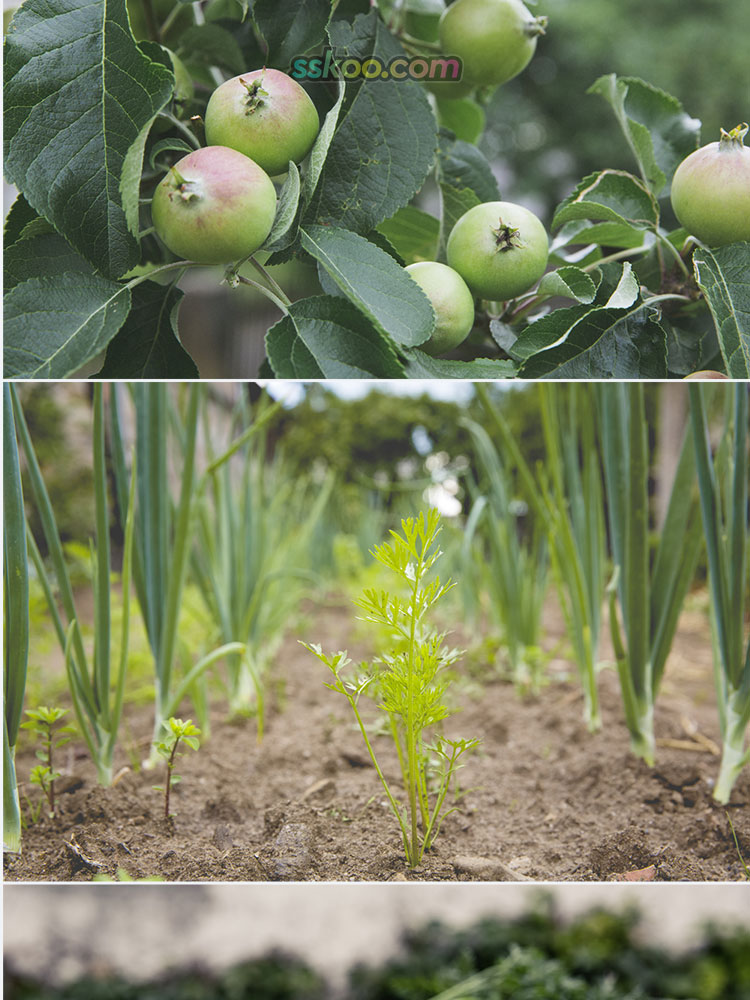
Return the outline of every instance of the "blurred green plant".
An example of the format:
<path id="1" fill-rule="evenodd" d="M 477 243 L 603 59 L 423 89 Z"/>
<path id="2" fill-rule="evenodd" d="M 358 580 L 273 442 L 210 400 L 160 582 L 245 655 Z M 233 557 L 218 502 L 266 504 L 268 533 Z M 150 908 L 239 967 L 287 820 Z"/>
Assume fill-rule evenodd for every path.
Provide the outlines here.
<path id="1" fill-rule="evenodd" d="M 28 561 L 23 493 L 11 387 L 6 383 L 3 387 L 3 505 L 4 569 L 4 713 L 3 776 L 3 849 L 18 853 L 21 848 L 21 817 L 15 768 L 15 750 L 23 708 L 28 663 L 29 641 L 29 594 Z"/>
<path id="2" fill-rule="evenodd" d="M 500 450 L 496 448 L 484 426 L 464 419 L 463 424 L 469 430 L 488 487 L 485 495 L 470 480 L 473 504 L 466 526 L 463 571 L 474 583 L 475 600 L 479 605 L 483 593 L 488 593 L 490 618 L 500 629 L 507 652 L 512 680 L 520 692 L 538 693 L 542 686 L 545 661 L 541 648 L 542 614 L 547 587 L 549 559 L 547 541 L 538 521 L 527 531 L 522 525 L 529 506 L 515 496 L 510 472 Z M 483 544 L 473 544 L 475 537 Z"/>
<path id="3" fill-rule="evenodd" d="M 133 532 L 132 516 L 126 523 L 122 571 L 122 631 L 116 677 L 112 677 L 111 629 L 112 579 L 113 573 L 110 549 L 110 526 L 105 449 L 103 392 L 101 382 L 94 385 L 92 464 L 94 475 L 96 538 L 90 549 L 94 598 L 94 632 L 93 655 L 90 663 L 85 649 L 70 576 L 54 511 L 17 394 L 11 389 L 15 420 L 28 468 L 31 494 L 39 517 L 52 568 L 50 575 L 31 532 L 27 532 L 29 551 L 45 595 L 55 631 L 64 654 L 67 679 L 78 725 L 97 769 L 98 781 L 105 786 L 111 784 L 113 755 L 121 719 L 127 667 L 131 560 Z M 135 487 L 135 459 L 129 488 L 132 501 Z M 58 591 L 62 614 L 59 609 L 53 579 Z"/>
<path id="4" fill-rule="evenodd" d="M 596 679 L 596 658 L 604 593 L 607 558 L 604 508 L 600 464 L 594 431 L 594 400 L 588 388 L 574 384 L 556 386 L 540 385 L 524 394 L 535 403 L 529 420 L 542 428 L 544 449 L 533 462 L 529 459 L 517 432 L 509 422 L 507 412 L 513 408 L 496 405 L 484 384 L 477 384 L 477 394 L 484 408 L 488 425 L 497 437 L 496 453 L 506 455 L 508 464 L 516 471 L 524 497 L 546 533 L 553 576 L 584 693 L 584 719 L 592 732 L 601 726 Z"/>
<path id="5" fill-rule="evenodd" d="M 196 528 L 190 554 L 190 568 L 222 643 L 242 643 L 244 650 L 226 656 L 227 694 L 231 714 L 255 712 L 259 740 L 263 735 L 265 680 L 269 663 L 300 601 L 305 586 L 319 579 L 313 571 L 311 548 L 314 532 L 328 504 L 333 488 L 333 476 L 327 474 L 319 484 L 293 474 L 281 454 L 269 455 L 268 431 L 281 406 L 263 397 L 253 414 L 245 394 L 241 393 L 228 419 L 228 437 L 238 436 L 242 446 L 233 449 L 231 460 L 217 459 L 216 437 L 204 399 L 203 424 L 209 463 L 196 504 Z M 246 433 L 248 428 L 255 429 L 251 440 Z"/>

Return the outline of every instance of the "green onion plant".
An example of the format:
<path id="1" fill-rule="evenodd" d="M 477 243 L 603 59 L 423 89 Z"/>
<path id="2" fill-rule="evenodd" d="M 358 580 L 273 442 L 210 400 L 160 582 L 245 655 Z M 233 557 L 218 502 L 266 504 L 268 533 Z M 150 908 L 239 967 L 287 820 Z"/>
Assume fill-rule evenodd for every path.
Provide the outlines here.
<path id="1" fill-rule="evenodd" d="M 154 767 L 164 722 L 175 714 L 181 702 L 208 669 L 225 656 L 243 652 L 242 644 L 233 642 L 220 646 L 199 659 L 178 677 L 174 674 L 179 650 L 179 616 L 195 527 L 197 499 L 206 480 L 196 473 L 196 454 L 200 400 L 207 388 L 195 382 L 190 385 L 184 410 L 175 412 L 168 384 L 151 382 L 129 386 L 135 413 L 137 462 L 135 503 L 126 488 L 128 474 L 125 456 L 125 435 L 117 386 L 112 386 L 110 421 L 114 472 L 120 508 L 134 519 L 133 581 L 154 661 L 155 685 L 155 706 L 152 750 L 146 764 Z M 177 500 L 173 502 L 169 477 L 170 427 L 180 427 L 179 447 L 171 453 L 179 470 L 179 488 Z M 236 441 L 216 463 L 224 462 L 239 445 Z"/>
<path id="2" fill-rule="evenodd" d="M 3 802 L 4 850 L 16 853 L 21 850 L 21 818 L 15 768 L 15 750 L 23 709 L 29 649 L 29 602 L 28 559 L 23 495 L 11 387 L 6 383 L 3 388 L 3 482 L 4 554 L 4 733 L 3 760 Z"/>
<path id="3" fill-rule="evenodd" d="M 694 575 L 702 542 L 701 522 L 695 479 L 695 459 L 693 439 L 687 427 L 663 526 L 652 547 L 648 482 L 650 458 L 642 382 L 597 385 L 607 510 L 614 570 L 608 589 L 610 627 L 632 750 L 653 766 L 655 751 L 653 708 L 686 593 Z"/>
<path id="4" fill-rule="evenodd" d="M 119 659 L 113 677 L 111 643 L 111 581 L 113 573 L 109 541 L 110 524 L 105 451 L 103 384 L 95 382 L 93 404 L 93 464 L 95 499 L 96 541 L 91 547 L 94 601 L 94 631 L 93 654 L 87 653 L 76 607 L 70 575 L 54 513 L 17 394 L 11 389 L 15 421 L 26 460 L 32 498 L 37 508 L 51 564 L 51 573 L 47 568 L 31 532 L 27 531 L 28 548 L 47 601 L 56 634 L 64 652 L 67 677 L 75 714 L 80 730 L 96 767 L 99 783 L 109 785 L 112 780 L 113 755 L 121 718 L 128 657 L 130 578 L 133 531 L 132 515 L 126 522 L 121 582 L 123 609 Z M 135 471 L 130 484 L 131 498 L 135 487 Z"/>
<path id="5" fill-rule="evenodd" d="M 473 502 L 466 529 L 465 568 L 476 580 L 480 598 L 483 591 L 488 592 L 490 615 L 501 631 L 508 655 L 511 676 L 518 690 L 538 693 L 542 683 L 543 659 L 541 651 L 542 612 L 547 589 L 549 560 L 547 540 L 537 518 L 525 537 L 520 527 L 521 516 L 528 511 L 528 505 L 514 496 L 514 486 L 508 465 L 484 428 L 476 422 L 464 419 L 463 424 L 471 434 L 478 459 L 488 484 L 487 495 L 480 495 L 475 482 L 469 481 Z M 481 552 L 469 544 L 475 531 L 483 543 Z"/>
<path id="6" fill-rule="evenodd" d="M 534 470 L 526 460 L 502 412 L 493 405 L 485 386 L 478 383 L 477 393 L 497 443 L 496 450 L 507 455 L 507 462 L 516 470 L 531 510 L 545 528 L 552 573 L 583 688 L 585 722 L 592 732 L 601 727 L 597 688 L 596 669 L 602 606 L 605 598 L 607 552 L 601 471 L 594 433 L 593 398 L 588 387 L 576 385 L 536 386 L 545 446 L 544 461 Z"/>
<path id="7" fill-rule="evenodd" d="M 477 739 L 450 739 L 440 734 L 428 743 L 428 731 L 437 726 L 451 713 L 445 700 L 448 684 L 444 671 L 459 658 L 459 651 L 443 649 L 445 633 L 438 633 L 424 621 L 428 611 L 454 586 L 450 581 L 442 585 L 438 577 L 427 578 L 442 553 L 436 545 L 441 525 L 439 511 L 434 510 L 401 521 L 401 533 L 391 530 L 391 540 L 374 548 L 372 556 L 395 576 L 401 589 L 396 594 L 367 588 L 355 603 L 364 612 L 366 620 L 381 626 L 391 638 L 391 651 L 369 663 L 361 663 L 357 672 L 348 670 L 352 662 L 345 650 L 331 655 L 323 653 L 319 645 L 302 643 L 333 673 L 333 681 L 326 686 L 346 697 L 400 829 L 408 866 L 417 867 L 439 833 L 442 820 L 456 807 L 446 808 L 446 798 L 463 754 L 479 745 Z M 360 709 L 360 699 L 367 692 L 386 716 L 388 733 L 395 744 L 407 801 L 406 807 L 399 802 L 378 761 L 367 724 Z"/>
<path id="8" fill-rule="evenodd" d="M 242 643 L 244 650 L 226 657 L 228 703 L 231 714 L 255 713 L 259 740 L 263 733 L 265 683 L 269 663 L 301 598 L 304 586 L 313 580 L 311 546 L 315 529 L 329 501 L 333 484 L 330 476 L 314 487 L 293 475 L 281 455 L 268 456 L 266 429 L 280 406 L 261 398 L 254 418 L 245 395 L 240 396 L 230 418 L 230 436 L 238 432 L 243 445 L 234 451 L 231 461 L 216 461 L 216 448 L 207 417 L 204 421 L 206 446 L 211 460 L 197 504 L 196 525 L 190 559 L 190 569 L 223 643 Z M 258 432 L 251 439 L 245 432 L 254 426 Z"/>
<path id="9" fill-rule="evenodd" d="M 744 634 L 748 604 L 748 441 L 748 392 L 746 384 L 736 383 L 722 391 L 725 398 L 723 433 L 715 455 L 711 452 L 704 386 L 690 385 L 690 411 L 708 561 L 714 647 L 714 670 L 723 749 L 719 774 L 713 796 L 721 803 L 728 803 L 739 772 L 750 760 L 750 749 L 744 746 L 750 718 L 750 638 Z"/>

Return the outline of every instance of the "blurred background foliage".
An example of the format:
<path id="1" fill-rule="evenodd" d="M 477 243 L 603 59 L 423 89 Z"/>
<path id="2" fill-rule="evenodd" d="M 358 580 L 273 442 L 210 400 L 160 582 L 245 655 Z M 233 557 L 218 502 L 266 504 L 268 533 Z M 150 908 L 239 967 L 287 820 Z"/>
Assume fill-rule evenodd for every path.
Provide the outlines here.
<path id="1" fill-rule="evenodd" d="M 341 1000 L 428 1000 L 476 972 L 494 966 L 521 949 L 534 949 L 533 961 L 551 961 L 558 970 L 592 985 L 606 982 L 621 995 L 636 998 L 660 997 L 675 1000 L 744 1000 L 750 995 L 750 933 L 746 927 L 707 927 L 699 946 L 676 952 L 646 941 L 637 910 L 593 909 L 571 920 L 562 920 L 549 897 L 541 896 L 534 907 L 514 918 L 487 917 L 461 929 L 436 921 L 406 931 L 398 954 L 378 964 L 359 963 L 350 970 L 346 989 L 334 993 Z M 277 952 L 236 965 L 217 974 L 198 968 L 179 970 L 148 983 L 133 983 L 101 973 L 61 986 L 47 985 L 5 967 L 5 996 L 10 1000 L 286 1000 L 325 1000 L 335 995 L 325 977 L 293 955 Z"/>

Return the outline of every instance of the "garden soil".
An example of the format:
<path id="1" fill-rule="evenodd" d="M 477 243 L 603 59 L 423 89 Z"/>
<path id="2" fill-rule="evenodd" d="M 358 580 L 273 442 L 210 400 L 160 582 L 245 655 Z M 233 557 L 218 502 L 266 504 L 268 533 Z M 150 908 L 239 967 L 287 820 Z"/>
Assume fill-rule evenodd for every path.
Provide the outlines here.
<path id="1" fill-rule="evenodd" d="M 560 612 L 550 603 L 546 616 L 550 680 L 538 696 L 523 698 L 474 652 L 468 653 L 455 688 L 458 713 L 446 721 L 447 736 L 480 736 L 482 744 L 460 772 L 460 793 L 434 847 L 415 871 L 406 869 L 398 828 L 343 697 L 325 688 L 327 670 L 290 635 L 276 657 L 264 739 L 258 744 L 253 719 L 228 721 L 217 705 L 206 744 L 178 761 L 182 782 L 173 790 L 171 822 L 163 819 L 163 796 L 151 786 L 164 782 L 162 770 L 135 769 L 123 753 L 114 787 L 100 789 L 84 748 L 72 744 L 61 751 L 60 810 L 55 820 L 43 817 L 24 831 L 23 854 L 4 858 L 7 881 L 88 881 L 96 876 L 173 881 L 719 881 L 745 878 L 730 826 L 730 817 L 743 855 L 750 861 L 750 767 L 739 778 L 729 808 L 720 807 L 711 797 L 711 784 L 718 771 L 718 729 L 712 677 L 710 637 L 703 610 L 684 612 L 656 707 L 657 763 L 653 770 L 630 753 L 615 671 L 608 667 L 599 673 L 603 729 L 592 736 L 582 722 L 582 697 L 566 660 Z M 306 623 L 299 633 L 332 651 L 347 646 L 354 659 L 371 653 L 344 599 L 306 607 Z M 127 727 L 146 753 L 152 720 L 146 710 L 127 708 Z M 386 777 L 397 782 L 397 761 L 386 737 L 377 737 L 373 742 Z M 19 781 L 25 782 L 35 758 L 25 749 L 18 756 Z M 471 647 L 470 639 L 459 634 L 451 639 Z M 32 798 L 38 789 L 21 788 Z"/>

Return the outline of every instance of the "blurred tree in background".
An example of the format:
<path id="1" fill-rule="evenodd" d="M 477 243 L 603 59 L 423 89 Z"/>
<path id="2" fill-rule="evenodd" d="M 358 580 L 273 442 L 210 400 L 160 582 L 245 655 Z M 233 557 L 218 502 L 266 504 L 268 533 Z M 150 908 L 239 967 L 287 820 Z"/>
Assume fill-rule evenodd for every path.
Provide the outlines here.
<path id="1" fill-rule="evenodd" d="M 479 145 L 496 167 L 503 197 L 523 198 L 549 218 L 555 205 L 588 173 L 609 167 L 632 169 L 633 160 L 608 105 L 598 96 L 585 93 L 599 76 L 610 73 L 639 77 L 675 96 L 688 115 L 702 120 L 702 143 L 718 139 L 720 127 L 731 128 L 750 116 L 750 60 L 746 49 L 750 32 L 750 3 L 723 3 L 719 0 L 576 0 L 539 0 L 533 12 L 549 16 L 548 32 L 539 41 L 535 57 L 520 76 L 495 91 L 487 103 L 487 126 Z"/>

